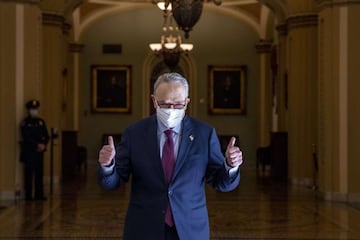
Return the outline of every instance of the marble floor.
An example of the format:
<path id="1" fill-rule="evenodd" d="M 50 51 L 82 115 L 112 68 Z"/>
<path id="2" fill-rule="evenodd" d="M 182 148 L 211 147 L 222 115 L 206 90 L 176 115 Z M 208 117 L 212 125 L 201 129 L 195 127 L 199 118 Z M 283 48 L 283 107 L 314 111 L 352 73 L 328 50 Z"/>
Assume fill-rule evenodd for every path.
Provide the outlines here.
<path id="1" fill-rule="evenodd" d="M 291 186 L 284 182 L 274 181 L 269 177 L 256 175 L 253 171 L 243 169 L 241 184 L 235 191 L 228 193 L 221 193 L 208 188 L 207 194 L 212 240 L 258 239 L 285 239 L 298 240 L 319 239 L 324 240 L 347 239 L 360 239 L 360 206 L 331 202 L 327 202 L 317 198 L 315 190 L 301 186 Z M 86 174 L 83 172 L 76 177 L 64 183 L 61 187 L 55 188 L 54 193 L 48 196 L 48 200 L 43 202 L 36 201 L 28 202 L 4 202 L 0 204 L 0 239 L 121 239 L 125 213 L 129 196 L 128 191 L 129 185 L 123 186 L 118 191 L 108 192 L 101 190 L 96 182 L 95 173 L 96 164 L 89 164 Z"/>

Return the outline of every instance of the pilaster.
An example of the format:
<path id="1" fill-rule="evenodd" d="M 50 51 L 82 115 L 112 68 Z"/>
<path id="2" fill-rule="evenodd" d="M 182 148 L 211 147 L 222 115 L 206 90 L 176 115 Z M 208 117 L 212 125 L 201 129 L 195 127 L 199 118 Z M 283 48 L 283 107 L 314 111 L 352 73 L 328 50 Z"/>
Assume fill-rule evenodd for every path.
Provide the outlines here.
<path id="1" fill-rule="evenodd" d="M 325 198 L 337 200 L 360 201 L 360 188 L 357 183 L 360 179 L 358 172 L 360 165 L 358 158 L 360 151 L 358 144 L 360 137 L 360 129 L 359 124 L 360 118 L 359 109 L 360 95 L 358 94 L 360 73 L 358 63 L 360 54 L 358 25 L 360 13 L 360 0 L 340 0 L 336 1 L 332 0 L 318 0 L 319 12 L 319 102 L 320 109 L 319 114 L 319 154 L 320 172 L 319 187 L 321 192 Z"/>
<path id="2" fill-rule="evenodd" d="M 71 88 L 70 92 L 72 92 L 72 103 L 73 101 L 71 112 L 73 113 L 71 117 L 67 120 L 72 122 L 73 131 L 74 130 L 78 130 L 79 128 L 79 109 L 80 103 L 79 101 L 80 97 L 79 88 L 80 82 L 79 84 L 80 75 L 79 71 L 80 67 L 80 59 L 84 46 L 83 44 L 72 42 L 73 43 L 69 43 L 69 50 L 71 54 L 70 59 L 69 59 L 72 64 L 72 68 L 73 70 L 70 75 L 72 80 Z"/>
<path id="3" fill-rule="evenodd" d="M 14 106 L 17 100 L 16 91 L 16 60 L 17 38 L 16 33 L 17 23 L 16 4 L 4 4 L 0 1 L 0 85 L 0 109 L 1 113 L 0 124 L 0 151 L 0 199 L 9 199 L 14 197 L 16 185 L 16 166 L 19 162 L 17 157 L 18 147 L 17 140 L 19 140 L 18 131 L 19 122 L 16 122 L 17 118 L 16 107 L 9 107 L 10 105 Z"/>
<path id="4" fill-rule="evenodd" d="M 314 170 L 313 159 L 313 146 L 317 144 L 318 100 L 317 96 L 318 92 L 317 63 L 317 15 L 308 11 L 288 17 L 286 21 L 288 34 L 287 39 L 288 68 L 287 72 L 288 98 L 288 142 L 289 176 L 293 183 L 298 184 L 310 185 L 314 182 L 313 175 Z"/>
<path id="5" fill-rule="evenodd" d="M 65 35 L 68 33 L 69 26 L 65 23 L 65 19 L 63 16 L 52 13 L 43 12 L 42 17 L 43 33 L 42 37 L 43 42 L 42 46 L 43 54 L 43 67 L 42 71 L 43 77 L 43 105 L 42 103 L 43 114 L 49 128 L 57 128 L 60 134 L 64 128 L 65 122 L 67 115 L 66 109 L 67 105 L 64 105 L 66 100 L 68 88 L 68 75 L 67 58 L 68 48 Z M 54 179 L 59 179 L 61 174 L 61 133 L 60 135 L 54 151 Z M 45 170 L 49 170 L 49 166 L 45 166 Z M 49 161 L 46 162 L 48 165 Z"/>
<path id="6" fill-rule="evenodd" d="M 0 125 L 0 142 L 2 143 L 0 147 L 0 199 L 10 198 L 14 198 L 15 192 L 19 192 L 22 187 L 22 166 L 19 161 L 20 124 L 25 115 L 25 102 L 31 98 L 41 99 L 41 47 L 41 13 L 37 4 L 28 4 L 36 1 L 0 1 L 0 89 L 0 110 L 2 114 Z"/>
<path id="7" fill-rule="evenodd" d="M 285 21 L 284 23 L 277 25 L 276 29 L 278 33 L 277 57 L 278 65 L 278 71 L 275 88 L 276 96 L 276 113 L 278 117 L 278 131 L 284 132 L 288 132 L 288 80 L 287 73 L 288 69 L 287 62 L 287 25 Z"/>
<path id="8" fill-rule="evenodd" d="M 272 105 L 273 101 L 272 96 L 272 90 L 270 62 L 270 58 L 272 47 L 272 41 L 268 40 L 260 40 L 256 45 L 256 50 L 259 55 L 260 66 L 259 101 L 259 127 L 258 125 L 259 132 L 258 143 L 258 147 L 265 147 L 270 145 L 270 136 L 272 121 Z"/>

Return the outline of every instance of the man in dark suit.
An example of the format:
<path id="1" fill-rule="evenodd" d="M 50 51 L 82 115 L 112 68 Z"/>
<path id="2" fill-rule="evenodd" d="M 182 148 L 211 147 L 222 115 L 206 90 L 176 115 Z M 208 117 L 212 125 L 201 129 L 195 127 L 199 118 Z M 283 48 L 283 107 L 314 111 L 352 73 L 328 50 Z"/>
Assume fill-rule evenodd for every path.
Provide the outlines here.
<path id="1" fill-rule="evenodd" d="M 230 139 L 226 152 L 226 159 L 222 154 L 218 138 L 214 128 L 207 124 L 185 115 L 185 111 L 189 101 L 187 80 L 177 73 L 168 73 L 160 76 L 154 85 L 153 103 L 157 113 L 134 124 L 124 131 L 120 144 L 115 148 L 112 137 L 108 138 L 108 145 L 103 146 L 99 154 L 99 177 L 101 185 L 106 189 L 114 189 L 131 178 L 131 195 L 124 228 L 124 240 L 170 240 L 174 239 L 191 240 L 209 240 L 209 225 L 204 183 L 207 183 L 221 191 L 230 191 L 237 187 L 240 179 L 239 166 L 243 163 L 241 150 L 235 145 L 235 138 Z"/>
<path id="2" fill-rule="evenodd" d="M 38 110 L 40 106 L 40 102 L 36 100 L 31 100 L 26 103 L 26 107 L 28 111 L 28 116 L 22 121 L 21 126 L 21 136 L 22 136 L 20 160 L 24 163 L 24 175 L 25 197 L 26 200 L 46 200 L 44 195 L 43 180 L 43 155 L 46 150 L 46 146 L 49 140 L 49 136 L 47 128 L 45 122 L 42 118 L 38 117 Z M 33 197 L 33 181 L 35 183 L 34 199 Z"/>

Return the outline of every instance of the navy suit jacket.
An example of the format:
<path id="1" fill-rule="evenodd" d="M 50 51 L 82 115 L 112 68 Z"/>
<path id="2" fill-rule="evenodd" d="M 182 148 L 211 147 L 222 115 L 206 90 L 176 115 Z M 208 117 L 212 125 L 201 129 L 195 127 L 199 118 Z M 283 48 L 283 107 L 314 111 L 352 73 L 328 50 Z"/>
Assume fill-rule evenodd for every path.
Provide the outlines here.
<path id="1" fill-rule="evenodd" d="M 209 240 L 209 224 L 204 184 L 207 183 L 221 191 L 230 191 L 237 187 L 240 179 L 239 171 L 230 178 L 224 165 L 224 157 L 221 151 L 219 141 L 214 128 L 207 124 L 186 116 L 182 122 L 180 145 L 171 182 L 166 181 L 160 157 L 159 146 L 157 135 L 157 121 L 155 114 L 130 126 L 123 133 L 121 142 L 116 148 L 115 164 L 114 171 L 110 174 L 104 174 L 100 169 L 100 184 L 106 189 L 114 189 L 131 178 L 131 195 L 124 228 L 124 240 L 162 240 L 164 236 L 164 221 L 166 206 L 170 203 L 176 228 L 180 239 L 189 240 Z"/>

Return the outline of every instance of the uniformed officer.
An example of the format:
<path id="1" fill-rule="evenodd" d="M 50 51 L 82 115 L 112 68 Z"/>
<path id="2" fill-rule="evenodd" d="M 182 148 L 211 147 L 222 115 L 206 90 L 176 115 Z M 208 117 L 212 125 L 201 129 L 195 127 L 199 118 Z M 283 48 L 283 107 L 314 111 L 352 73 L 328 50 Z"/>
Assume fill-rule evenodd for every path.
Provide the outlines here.
<path id="1" fill-rule="evenodd" d="M 32 100 L 26 103 L 26 107 L 28 111 L 28 116 L 22 121 L 21 126 L 21 133 L 22 137 L 21 148 L 21 154 L 20 159 L 24 165 L 24 176 L 25 198 L 27 200 L 33 200 L 31 199 L 42 200 L 46 200 L 46 197 L 44 196 L 43 181 L 43 163 L 44 153 L 46 150 L 46 146 L 49 140 L 49 136 L 47 128 L 44 120 L 38 117 L 38 110 L 40 106 L 40 102 L 36 100 Z M 33 179 L 35 184 L 34 198 L 33 197 Z"/>

